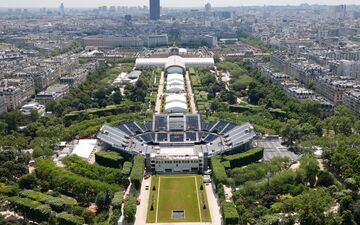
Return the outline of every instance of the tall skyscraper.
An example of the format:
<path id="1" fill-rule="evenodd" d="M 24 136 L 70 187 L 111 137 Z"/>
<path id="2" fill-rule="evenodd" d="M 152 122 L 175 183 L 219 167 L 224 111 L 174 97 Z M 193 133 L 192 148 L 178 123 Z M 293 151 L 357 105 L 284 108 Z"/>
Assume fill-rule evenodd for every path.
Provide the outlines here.
<path id="1" fill-rule="evenodd" d="M 65 8 L 63 3 L 62 2 L 59 8 L 61 14 L 65 14 Z"/>
<path id="2" fill-rule="evenodd" d="M 150 20 L 159 20 L 160 18 L 160 0 L 150 0 Z"/>
<path id="3" fill-rule="evenodd" d="M 211 4 L 209 3 L 208 2 L 205 6 L 205 11 L 206 13 L 210 13 L 211 11 Z"/>

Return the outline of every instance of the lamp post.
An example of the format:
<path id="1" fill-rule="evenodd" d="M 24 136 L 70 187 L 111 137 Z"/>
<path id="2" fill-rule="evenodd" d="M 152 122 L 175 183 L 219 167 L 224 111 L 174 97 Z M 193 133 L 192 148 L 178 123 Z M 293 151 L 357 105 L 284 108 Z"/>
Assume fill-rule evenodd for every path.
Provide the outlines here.
<path id="1" fill-rule="evenodd" d="M 269 170 L 266 174 L 267 182 L 268 180 L 267 186 L 268 194 L 270 189 L 269 186 L 270 188 L 270 181 L 269 183 L 270 179 L 270 176 L 271 178 L 272 174 Z"/>

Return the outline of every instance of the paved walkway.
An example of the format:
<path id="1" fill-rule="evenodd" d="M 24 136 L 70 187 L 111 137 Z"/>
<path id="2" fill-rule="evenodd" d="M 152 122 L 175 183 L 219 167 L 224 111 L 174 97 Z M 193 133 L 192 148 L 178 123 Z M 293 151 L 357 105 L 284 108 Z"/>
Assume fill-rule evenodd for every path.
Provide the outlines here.
<path id="1" fill-rule="evenodd" d="M 220 206 L 216 195 L 215 192 L 215 184 L 213 183 L 209 184 L 206 184 L 205 187 L 207 194 L 208 202 L 211 218 L 211 223 L 200 223 L 203 224 L 220 225 L 224 224 L 222 222 L 222 218 Z"/>
<path id="2" fill-rule="evenodd" d="M 233 190 L 229 187 L 225 185 L 223 185 L 224 189 L 225 195 L 227 195 L 227 197 L 225 197 L 227 201 L 232 201 L 232 195 L 233 197 L 232 191 Z"/>
<path id="3" fill-rule="evenodd" d="M 136 218 L 134 225 L 145 225 L 146 223 L 147 212 L 149 199 L 150 193 L 151 181 L 151 177 L 147 179 L 143 179 L 142 183 L 139 197 L 140 199 L 140 205 L 137 206 L 136 214 L 135 218 Z M 149 186 L 149 190 L 145 190 L 145 187 L 147 183 Z"/>
<path id="4" fill-rule="evenodd" d="M 165 76 L 163 71 L 162 70 L 160 79 L 159 83 L 157 96 L 155 108 L 155 113 L 159 114 L 161 113 L 162 101 L 163 96 L 164 84 Z"/>
<path id="5" fill-rule="evenodd" d="M 189 73 L 190 72 L 186 71 L 185 78 L 187 90 L 187 95 L 189 96 L 190 100 L 190 105 L 191 111 L 193 114 L 197 113 L 196 107 L 195 100 L 192 88 L 191 80 L 190 79 Z"/>

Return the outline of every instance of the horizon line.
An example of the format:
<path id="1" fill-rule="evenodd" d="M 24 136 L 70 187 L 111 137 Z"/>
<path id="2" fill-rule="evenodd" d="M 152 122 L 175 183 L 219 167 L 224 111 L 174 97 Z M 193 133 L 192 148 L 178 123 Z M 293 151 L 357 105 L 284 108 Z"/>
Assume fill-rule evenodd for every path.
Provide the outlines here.
<path id="1" fill-rule="evenodd" d="M 256 5 L 240 5 L 216 6 L 212 6 L 212 8 L 230 8 L 251 7 L 269 7 L 274 6 L 278 7 L 293 6 L 302 6 L 306 5 L 311 6 L 337 6 L 341 5 L 354 6 L 360 6 L 360 2 L 359 4 L 314 4 L 302 3 L 300 4 L 272 4 L 266 5 L 268 4 Z M 13 7 L 9 6 L 7 7 L 0 7 L 0 9 L 12 9 L 16 8 L 25 9 L 38 9 L 43 8 L 54 9 L 58 9 L 58 7 L 56 6 L 46 7 L 42 6 L 34 7 L 14 6 Z M 111 4 L 113 5 L 103 5 L 88 7 L 77 7 L 79 6 L 71 7 L 66 7 L 65 5 L 65 9 L 96 9 L 103 6 L 108 6 L 125 7 L 127 6 L 125 5 L 115 5 Z M 190 8 L 202 8 L 205 6 L 187 6 L 183 7 L 179 6 L 161 6 L 161 8 L 179 8 L 183 9 Z M 149 6 L 147 5 L 135 5 L 126 7 L 130 7 L 128 8 L 137 7 Z"/>

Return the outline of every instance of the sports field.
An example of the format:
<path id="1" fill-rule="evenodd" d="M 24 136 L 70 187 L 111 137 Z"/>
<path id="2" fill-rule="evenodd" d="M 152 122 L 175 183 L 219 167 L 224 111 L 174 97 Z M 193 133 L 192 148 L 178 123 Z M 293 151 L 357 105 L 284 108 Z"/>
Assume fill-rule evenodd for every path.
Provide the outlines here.
<path id="1" fill-rule="evenodd" d="M 147 218 L 147 223 L 185 222 L 210 222 L 211 220 L 207 199 L 205 187 L 202 176 L 193 174 L 178 174 L 174 175 L 158 175 L 152 176 L 152 182 L 149 190 L 150 192 L 149 204 Z M 183 212 L 183 216 L 175 216 L 179 218 L 172 218 L 174 217 L 173 211 L 178 211 Z M 202 185 L 204 190 L 200 190 Z"/>

